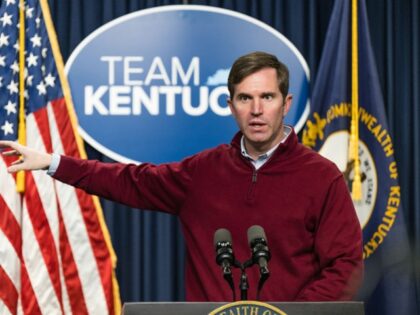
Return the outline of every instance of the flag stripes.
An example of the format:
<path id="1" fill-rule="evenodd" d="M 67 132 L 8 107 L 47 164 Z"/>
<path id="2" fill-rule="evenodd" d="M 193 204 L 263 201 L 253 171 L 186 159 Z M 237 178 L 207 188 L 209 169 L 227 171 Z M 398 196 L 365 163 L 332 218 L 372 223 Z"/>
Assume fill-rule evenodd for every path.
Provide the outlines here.
<path id="1" fill-rule="evenodd" d="M 25 202 L 27 206 L 28 216 L 34 231 L 34 236 L 38 244 L 42 244 L 39 249 L 38 255 L 42 256 L 50 281 L 61 309 L 63 308 L 62 301 L 62 295 L 59 272 L 59 261 L 54 239 L 50 224 L 44 211 L 40 211 L 39 209 L 44 209 L 39 192 L 35 189 L 25 192 Z M 35 182 L 31 173 L 27 173 L 26 178 L 26 187 L 44 187 L 42 185 L 38 186 Z"/>
<path id="2" fill-rule="evenodd" d="M 15 252 L 15 259 L 7 258 L 1 267 L 14 266 L 20 266 L 18 254 L 21 244 L 18 236 L 23 235 L 24 241 L 22 247 L 24 264 L 22 270 L 29 269 L 25 278 L 22 274 L 22 283 L 26 282 L 28 299 L 24 303 L 24 312 L 32 314 L 38 312 L 42 314 L 61 313 L 67 308 L 63 303 L 64 295 L 68 301 L 69 309 L 74 314 L 106 314 L 112 307 L 112 290 L 107 290 L 108 302 L 105 298 L 105 293 L 97 289 L 109 283 L 100 279 L 96 261 L 98 257 L 103 259 L 107 254 L 106 246 L 101 248 L 94 253 L 91 248 L 104 240 L 98 230 L 90 235 L 85 230 L 84 241 L 80 242 L 80 230 L 76 239 L 69 236 L 67 230 L 75 231 L 80 229 L 80 221 L 85 221 L 87 225 L 98 228 L 96 212 L 92 214 L 88 212 L 93 206 L 93 201 L 89 202 L 90 196 L 81 191 L 60 183 L 54 183 L 51 178 L 40 172 L 27 172 L 26 177 L 26 190 L 23 208 L 22 221 L 26 229 L 22 230 L 17 220 L 18 212 L 9 210 L 19 208 L 18 196 L 13 190 L 15 186 L 15 179 L 9 174 L 2 174 L 4 178 L 8 178 L 8 185 L 2 185 L 3 192 L 0 196 L 0 209 L 1 218 L 0 225 L 3 235 L 0 239 L 4 249 L 9 254 Z M 64 151 L 62 142 L 57 132 L 52 132 L 55 137 L 51 137 L 47 134 L 34 133 L 28 133 L 27 141 L 29 146 L 41 150 L 45 150 L 44 142 L 52 144 L 55 151 Z M 38 124 L 45 125 L 45 116 L 49 119 L 47 123 L 51 130 L 57 131 L 57 121 L 47 112 L 54 113 L 52 109 L 53 105 L 49 104 L 46 111 L 38 115 L 28 115 L 27 120 L 28 129 L 39 131 Z M 16 314 L 17 304 L 17 295 L 13 295 L 8 287 L 2 285 L 1 294 L 2 299 L 12 314 Z M 2 277 L 15 288 L 19 288 L 19 283 L 15 276 L 10 278 L 3 268 Z M 73 210 L 63 214 L 60 208 L 64 205 Z M 107 264 L 102 264 L 102 273 L 110 279 L 110 274 L 106 275 Z M 75 260 L 72 247 L 77 250 L 79 258 Z M 2 158 L 2 173 L 6 170 L 6 164 Z M 9 204 L 14 204 L 9 207 L 2 196 L 7 196 Z M 93 270 L 84 271 L 86 266 L 94 266 Z M 62 289 L 64 279 L 65 291 L 69 290 L 69 295 Z M 68 150 L 72 149 L 71 143 L 67 143 Z M 7 187 L 12 189 L 7 189 L 8 193 L 3 191 Z M 14 194 L 18 198 L 11 198 Z M 14 274 L 20 273 L 16 270 Z"/>
<path id="3" fill-rule="evenodd" d="M 37 298 L 35 296 L 34 290 L 29 278 L 27 270 L 24 264 L 22 264 L 21 273 L 21 289 L 19 302 L 20 300 L 22 305 L 23 314 L 40 315 L 42 314 Z"/>
<path id="4" fill-rule="evenodd" d="M 18 290 L 16 289 L 16 285 L 11 279 L 14 277 L 10 277 L 0 265 L 0 281 L 1 285 L 0 292 L 0 300 L 2 300 L 5 305 L 10 312 L 10 313 L 15 314 L 17 311 L 18 294 Z M 2 237 L 0 234 L 0 238 Z"/>
<path id="5" fill-rule="evenodd" d="M 85 300 L 84 299 L 82 287 L 77 268 L 71 248 L 69 242 L 65 225 L 63 221 L 63 217 L 60 208 L 58 212 L 59 217 L 60 229 L 60 250 L 63 267 L 63 270 L 71 308 L 71 312 L 74 314 L 78 314 L 83 315 L 88 313 Z"/>
<path id="6" fill-rule="evenodd" d="M 112 279 L 107 273 L 110 269 L 111 261 L 104 259 L 108 252 L 103 234 L 99 225 L 99 219 L 96 212 L 89 211 L 89 209 L 96 207 L 95 206 L 91 197 L 87 194 L 79 189 L 75 189 L 80 208 L 81 214 L 89 232 L 87 236 L 92 247 L 96 262 L 98 263 L 98 270 L 101 276 L 102 283 L 101 287 L 106 288 L 104 292 L 108 308 L 113 310 L 112 287 L 111 283 Z M 62 146 L 60 149 L 63 154 L 79 157 L 80 156 L 74 136 L 74 132 L 71 126 L 65 102 L 59 99 L 59 100 L 52 102 L 51 107 L 53 111 L 56 122 L 55 127 L 59 129 L 53 133 L 61 136 L 60 142 Z M 54 152 L 58 152 L 57 147 Z"/>

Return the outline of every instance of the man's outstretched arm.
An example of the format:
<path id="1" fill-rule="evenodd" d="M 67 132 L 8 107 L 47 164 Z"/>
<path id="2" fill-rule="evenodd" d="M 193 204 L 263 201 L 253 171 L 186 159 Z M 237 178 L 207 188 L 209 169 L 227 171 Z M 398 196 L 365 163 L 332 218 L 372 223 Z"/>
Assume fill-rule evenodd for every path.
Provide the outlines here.
<path id="1" fill-rule="evenodd" d="M 51 175 L 57 180 L 101 197 L 122 203 L 129 206 L 138 208 L 163 211 L 176 214 L 185 197 L 192 180 L 191 175 L 193 167 L 193 158 L 186 158 L 183 162 L 163 164 L 159 166 L 145 162 L 140 165 L 116 163 L 107 163 L 91 160 L 82 160 L 75 158 L 48 154 L 34 150 L 11 141 L 0 141 L 0 149 L 5 156 L 16 156 L 17 158 L 7 170 L 11 173 L 23 170 L 27 171 L 36 170 L 49 170 Z M 59 161 L 56 166 L 54 161 Z"/>

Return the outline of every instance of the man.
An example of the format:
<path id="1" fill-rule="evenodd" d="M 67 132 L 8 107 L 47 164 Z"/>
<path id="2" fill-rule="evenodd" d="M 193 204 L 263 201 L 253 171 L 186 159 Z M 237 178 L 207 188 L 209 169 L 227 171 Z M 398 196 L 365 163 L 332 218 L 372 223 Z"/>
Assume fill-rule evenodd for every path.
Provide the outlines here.
<path id="1" fill-rule="evenodd" d="M 220 228 L 231 230 L 236 258 L 242 262 L 249 258 L 250 250 L 245 236 L 250 225 L 261 225 L 265 230 L 272 256 L 269 263 L 271 274 L 261 294 L 261 299 L 268 301 L 309 301 L 348 300 L 353 297 L 361 281 L 362 267 L 362 243 L 360 226 L 342 175 L 334 164 L 298 143 L 296 134 L 292 128 L 283 124 L 283 119 L 291 105 L 292 97 L 288 92 L 288 69 L 274 56 L 260 51 L 240 57 L 233 65 L 228 80 L 230 96 L 228 103 L 240 129 L 230 145 L 224 144 L 197 154 L 177 163 L 154 165 L 146 163 L 139 165 L 109 164 L 40 153 L 10 142 L 0 142 L 4 146 L 9 146 L 15 150 L 12 154 L 22 155 L 22 159 L 17 161 L 9 168 L 10 172 L 25 169 L 48 169 L 54 178 L 97 195 L 139 208 L 157 210 L 178 215 L 181 221 L 187 249 L 186 268 L 187 301 L 230 301 L 232 294 L 214 260 L 215 255 L 212 240 L 215 231 Z M 259 275 L 256 267 L 248 270 L 249 283 L 255 285 L 249 293 L 249 299 L 255 299 Z M 235 270 L 235 280 L 240 276 Z"/>

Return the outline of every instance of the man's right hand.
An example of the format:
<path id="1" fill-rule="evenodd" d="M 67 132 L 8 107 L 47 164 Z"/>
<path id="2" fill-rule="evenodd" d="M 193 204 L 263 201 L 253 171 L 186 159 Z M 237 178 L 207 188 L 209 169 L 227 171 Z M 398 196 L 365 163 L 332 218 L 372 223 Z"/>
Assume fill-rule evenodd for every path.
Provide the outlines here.
<path id="1" fill-rule="evenodd" d="M 20 157 L 13 162 L 11 166 L 7 169 L 9 173 L 13 173 L 22 170 L 31 170 L 48 169 L 51 163 L 52 155 L 46 153 L 37 151 L 24 146 L 12 141 L 0 141 L 0 150 L 3 151 L 1 155 L 8 156 L 15 156 Z M 6 151 L 2 148 L 10 148 L 11 150 Z"/>

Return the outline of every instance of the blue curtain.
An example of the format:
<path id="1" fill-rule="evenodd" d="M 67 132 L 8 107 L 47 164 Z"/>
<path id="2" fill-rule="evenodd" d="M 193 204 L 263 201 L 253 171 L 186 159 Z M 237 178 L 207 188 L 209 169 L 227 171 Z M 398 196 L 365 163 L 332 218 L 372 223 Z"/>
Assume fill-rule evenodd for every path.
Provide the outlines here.
<path id="1" fill-rule="evenodd" d="M 404 213 L 412 248 L 418 292 L 420 287 L 420 46 L 420 6 L 418 0 L 366 0 L 373 47 L 378 68 L 382 90 L 384 95 L 389 128 L 394 140 L 395 155 L 399 168 Z M 170 0 L 49 0 L 51 10 L 64 60 L 85 37 L 102 25 L 126 13 L 157 6 L 175 4 L 195 4 L 215 6 L 234 10 L 254 17 L 270 25 L 282 33 L 293 42 L 303 55 L 309 64 L 312 81 L 315 77 L 334 0 L 309 1 L 305 0 L 198 0 L 194 1 Z M 185 250 L 176 218 L 164 214 L 135 210 L 102 199 L 106 218 L 119 261 L 117 271 L 123 301 L 155 301 L 184 300 L 183 282 L 184 272 L 183 266 Z M 93 149 L 88 147 L 89 157 L 105 161 L 111 161 Z M 419 294 L 416 299 L 420 302 Z"/>

